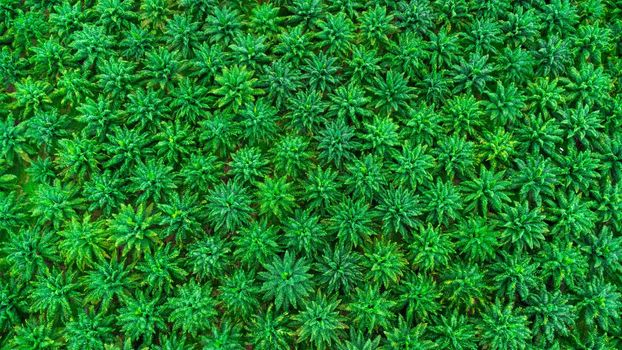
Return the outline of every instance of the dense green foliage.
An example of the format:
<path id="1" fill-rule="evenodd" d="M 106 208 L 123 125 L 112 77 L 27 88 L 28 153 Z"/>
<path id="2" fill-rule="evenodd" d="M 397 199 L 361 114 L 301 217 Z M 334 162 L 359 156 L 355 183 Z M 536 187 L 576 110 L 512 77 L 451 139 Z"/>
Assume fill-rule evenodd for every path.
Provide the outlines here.
<path id="1" fill-rule="evenodd" d="M 0 349 L 203 349 L 251 350 L 308 349 L 364 350 L 469 349 L 622 349 L 622 139 L 622 2 L 611 0 L 395 0 L 49 0 L 0 0 Z"/>

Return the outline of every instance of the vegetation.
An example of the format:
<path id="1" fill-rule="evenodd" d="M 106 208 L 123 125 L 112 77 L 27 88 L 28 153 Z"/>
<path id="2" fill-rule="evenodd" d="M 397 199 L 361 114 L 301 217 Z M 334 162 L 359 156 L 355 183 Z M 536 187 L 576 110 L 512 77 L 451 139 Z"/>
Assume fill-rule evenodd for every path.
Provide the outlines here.
<path id="1" fill-rule="evenodd" d="M 622 349 L 622 2 L 610 0 L 497 0 L 475 1 L 453 0 L 0 0 L 0 350 L 82 349 L 371 350 L 458 349 Z"/>

